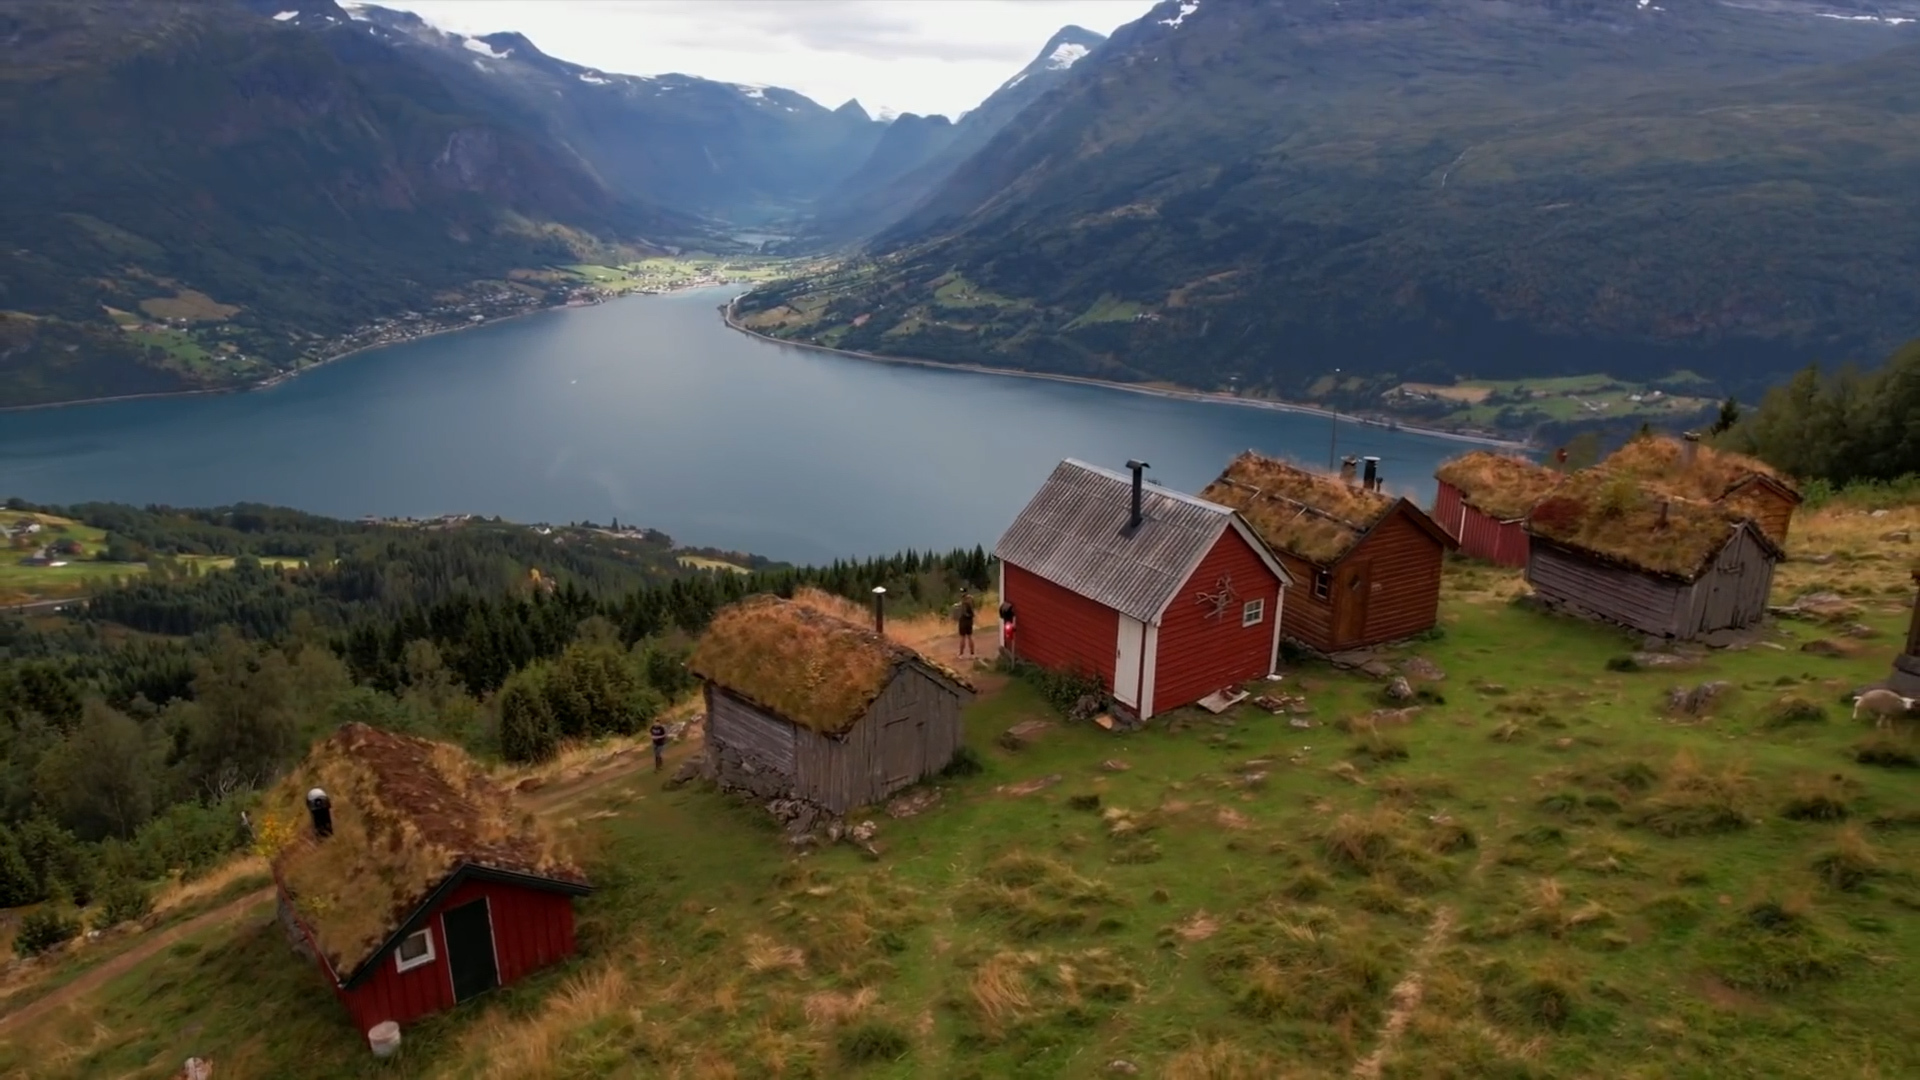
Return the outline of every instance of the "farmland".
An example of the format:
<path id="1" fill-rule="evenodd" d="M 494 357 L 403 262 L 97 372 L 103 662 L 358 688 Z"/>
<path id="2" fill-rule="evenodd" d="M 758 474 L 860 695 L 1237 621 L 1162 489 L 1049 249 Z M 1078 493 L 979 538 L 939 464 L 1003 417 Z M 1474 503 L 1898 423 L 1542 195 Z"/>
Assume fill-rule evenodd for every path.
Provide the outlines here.
<path id="1" fill-rule="evenodd" d="M 1162 1077 L 1385 1076 L 1897 1076 L 1920 1068 L 1908 1031 L 1919 999 L 1920 799 L 1911 788 L 1912 732 L 1875 733 L 1840 704 L 1849 687 L 1883 675 L 1912 601 L 1904 558 L 1877 537 L 1920 521 L 1913 508 L 1878 518 L 1833 507 L 1795 523 L 1795 560 L 1781 569 L 1778 600 L 1816 589 L 1842 598 L 1829 622 L 1783 620 L 1749 648 L 1636 660 L 1637 639 L 1528 609 L 1517 574 L 1463 564 L 1449 567 L 1442 634 L 1391 653 L 1438 667 L 1414 712 L 1383 711 L 1378 682 L 1317 663 L 1291 665 L 1279 690 L 1308 699 L 1307 728 L 1246 705 L 1222 717 L 1184 711 L 1127 737 L 1061 721 L 1026 681 L 987 674 L 966 723 L 982 771 L 939 779 L 933 806 L 903 819 L 878 812 L 880 856 L 838 846 L 797 856 L 762 813 L 694 785 L 673 789 L 649 772 L 618 776 L 546 809 L 590 849 L 599 892 L 581 904 L 583 954 L 573 963 L 409 1030 L 391 1076 L 647 1076 L 1096 1077 L 1117 1060 Z M 179 942 L 26 1032 L 0 1029 L 0 1075 L 165 1077 L 196 1052 L 237 1076 L 364 1076 L 366 1051 L 314 972 L 288 953 L 267 908 Z M 1725 683 L 1706 707 L 1672 708 L 1672 690 Z M 1001 733 L 1031 719 L 1054 724 L 1017 751 Z"/>

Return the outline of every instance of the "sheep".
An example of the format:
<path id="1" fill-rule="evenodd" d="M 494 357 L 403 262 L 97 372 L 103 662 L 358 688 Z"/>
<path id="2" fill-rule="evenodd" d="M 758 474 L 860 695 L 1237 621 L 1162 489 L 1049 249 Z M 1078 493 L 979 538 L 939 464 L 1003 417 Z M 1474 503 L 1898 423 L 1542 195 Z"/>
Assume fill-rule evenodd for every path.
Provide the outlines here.
<path id="1" fill-rule="evenodd" d="M 1890 729 L 1894 715 L 1903 715 L 1912 710 L 1916 704 L 1920 704 L 1920 699 L 1908 698 L 1886 689 L 1873 689 L 1854 697 L 1853 718 L 1857 720 L 1863 707 L 1876 718 L 1876 729 Z"/>

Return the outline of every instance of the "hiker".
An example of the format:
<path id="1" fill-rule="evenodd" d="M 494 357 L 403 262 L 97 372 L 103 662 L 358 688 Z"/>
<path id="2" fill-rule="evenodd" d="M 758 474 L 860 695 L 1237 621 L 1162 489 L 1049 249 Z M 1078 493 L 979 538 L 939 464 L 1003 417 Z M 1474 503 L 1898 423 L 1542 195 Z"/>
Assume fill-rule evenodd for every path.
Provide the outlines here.
<path id="1" fill-rule="evenodd" d="M 663 768 L 664 750 L 668 740 L 668 731 L 664 724 L 656 722 L 651 726 L 650 734 L 654 760 L 655 771 L 659 772 Z"/>
<path id="2" fill-rule="evenodd" d="M 1015 607 L 1010 601 L 1003 601 L 999 608 L 1000 624 L 1002 640 L 1002 648 L 1009 653 L 1013 652 L 1015 625 Z"/>
<path id="3" fill-rule="evenodd" d="M 959 641 L 959 657 L 975 656 L 973 638 L 973 627 L 975 615 L 975 607 L 969 591 L 963 589 L 957 607 L 957 618 Z"/>

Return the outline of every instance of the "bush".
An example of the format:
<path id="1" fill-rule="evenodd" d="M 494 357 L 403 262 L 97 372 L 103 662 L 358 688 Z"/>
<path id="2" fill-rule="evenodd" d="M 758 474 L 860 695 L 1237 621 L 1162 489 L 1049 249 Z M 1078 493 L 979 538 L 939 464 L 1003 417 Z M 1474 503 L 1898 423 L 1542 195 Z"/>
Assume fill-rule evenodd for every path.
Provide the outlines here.
<path id="1" fill-rule="evenodd" d="M 14 952 L 21 957 L 38 956 L 75 937 L 80 931 L 80 924 L 75 920 L 65 918 L 50 908 L 43 907 L 24 916 L 19 925 L 14 942 Z"/>
<path id="2" fill-rule="evenodd" d="M 976 775 L 984 771 L 985 766 L 977 752 L 970 745 L 963 745 L 958 748 L 949 762 L 941 771 L 941 776 L 948 778 L 955 778 Z"/>
<path id="3" fill-rule="evenodd" d="M 143 883 L 127 878 L 119 878 L 108 884 L 100 893 L 98 909 L 92 917 L 93 929 L 102 930 L 128 922 L 133 922 L 145 918 L 152 910 L 151 897 Z"/>
<path id="4" fill-rule="evenodd" d="M 882 1020 L 868 1020 L 842 1029 L 836 1039 L 836 1046 L 842 1058 L 850 1064 L 862 1064 L 900 1059 L 908 1053 L 912 1045 L 910 1037 L 895 1024 Z"/>
<path id="5" fill-rule="evenodd" d="M 1643 669 L 1636 659 L 1631 656 L 1615 656 L 1606 661 L 1606 670 L 1614 672 L 1637 672 Z"/>
<path id="6" fill-rule="evenodd" d="M 499 697 L 501 754 L 507 761 L 527 763 L 551 760 L 558 752 L 558 729 L 546 698 L 529 673 L 523 671 L 504 687 Z"/>
<path id="7" fill-rule="evenodd" d="M 1796 695 L 1790 695 L 1779 699 L 1770 706 L 1765 717 L 1765 727 L 1778 728 L 1807 723 L 1824 723 L 1827 719 L 1827 709 L 1818 703 Z"/>

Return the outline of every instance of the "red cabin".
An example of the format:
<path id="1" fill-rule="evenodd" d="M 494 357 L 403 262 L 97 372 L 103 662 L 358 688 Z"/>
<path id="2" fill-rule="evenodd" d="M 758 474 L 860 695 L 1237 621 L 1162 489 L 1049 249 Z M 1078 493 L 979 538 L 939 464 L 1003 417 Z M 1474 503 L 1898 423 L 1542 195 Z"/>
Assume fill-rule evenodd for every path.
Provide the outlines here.
<path id="1" fill-rule="evenodd" d="M 282 790 L 279 817 L 298 816 L 297 836 L 276 854 L 273 864 L 283 922 L 300 950 L 313 958 L 362 1033 L 387 1020 L 404 1025 L 555 963 L 575 952 L 572 898 L 591 891 L 581 872 L 557 854 L 557 844 L 460 750 L 448 745 L 382 732 L 356 722 L 318 744 Z M 308 787 L 324 795 L 322 811 L 295 805 Z"/>
<path id="2" fill-rule="evenodd" d="M 1097 675 L 1119 703 L 1146 719 L 1274 671 L 1289 574 L 1247 523 L 1234 510 L 1142 481 L 1143 463 L 1130 463 L 1131 476 L 1068 459 L 1058 466 L 996 545 L 1002 601 L 1014 605 L 1017 655 L 1045 667 Z"/>
<path id="3" fill-rule="evenodd" d="M 1563 474 L 1516 457 L 1476 450 L 1446 463 L 1435 474 L 1438 486 L 1432 519 L 1458 542 L 1461 555 L 1510 567 L 1525 567 L 1528 561 L 1529 540 L 1524 521 L 1530 508 L 1554 489 Z"/>

